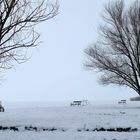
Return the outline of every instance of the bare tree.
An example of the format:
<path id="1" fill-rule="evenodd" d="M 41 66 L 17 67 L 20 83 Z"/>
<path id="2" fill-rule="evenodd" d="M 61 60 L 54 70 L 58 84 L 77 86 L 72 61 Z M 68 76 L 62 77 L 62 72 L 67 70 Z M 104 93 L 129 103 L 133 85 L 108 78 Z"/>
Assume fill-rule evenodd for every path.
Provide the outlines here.
<path id="1" fill-rule="evenodd" d="M 38 41 L 40 35 L 35 30 L 35 25 L 43 21 L 49 20 L 58 14 L 58 7 L 57 1 L 53 3 L 50 2 L 46 0 L 0 0 L 0 70 L 3 69 L 8 69 L 12 67 L 14 63 L 15 62 L 20 63 L 25 61 L 26 59 L 26 52 L 28 48 L 37 46 L 39 42 Z"/>
<path id="2" fill-rule="evenodd" d="M 87 53 L 88 60 L 85 65 L 86 65 L 86 67 L 92 70 L 96 70 L 101 73 L 100 82 L 105 85 L 111 84 L 115 84 L 121 86 L 126 86 L 131 88 L 137 92 L 140 96 L 140 2 L 139 0 L 135 0 L 130 6 L 126 8 L 123 0 L 118 0 L 114 1 L 110 1 L 105 7 L 105 12 L 103 16 L 104 21 L 105 25 L 99 27 L 100 35 L 100 39 L 94 44 L 85 50 L 86 55 Z"/>

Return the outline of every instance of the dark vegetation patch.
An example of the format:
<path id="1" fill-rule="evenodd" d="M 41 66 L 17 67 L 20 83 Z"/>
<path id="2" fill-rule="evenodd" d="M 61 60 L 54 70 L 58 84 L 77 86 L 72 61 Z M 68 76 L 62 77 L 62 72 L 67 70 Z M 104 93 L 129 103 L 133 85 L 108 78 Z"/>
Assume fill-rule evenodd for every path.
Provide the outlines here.
<path id="1" fill-rule="evenodd" d="M 43 131 L 63 131 L 61 132 L 67 131 L 63 128 L 57 128 L 53 127 L 49 128 L 42 127 L 30 126 L 0 126 L 0 131 L 4 131 L 8 130 L 11 131 L 9 130 L 14 131 L 18 131 L 16 132 L 21 131 L 36 131 L 34 132 Z"/>
<path id="2" fill-rule="evenodd" d="M 0 126 L 0 130 L 4 130 L 2 131 L 6 130 L 19 131 L 19 128 L 16 126 L 9 126 L 11 127 L 4 126 Z"/>
<path id="3" fill-rule="evenodd" d="M 88 129 L 80 129 L 76 130 L 79 132 L 84 131 L 101 131 L 114 132 L 134 132 L 139 130 L 136 128 L 127 127 L 123 128 L 124 127 L 110 128 L 106 128 L 100 127 L 102 128 Z"/>
<path id="4" fill-rule="evenodd" d="M 32 131 L 37 132 L 41 131 L 52 132 L 57 131 L 61 132 L 65 132 L 67 130 L 63 128 L 50 127 L 46 128 L 48 127 L 40 127 L 29 125 L 31 126 L 0 126 L 0 131 L 12 131 L 16 132 L 21 131 Z M 110 132 L 134 132 L 139 130 L 136 128 L 127 127 L 123 128 L 123 127 L 112 128 L 108 128 L 100 127 L 102 128 L 97 128 L 91 129 L 87 128 L 77 129 L 78 132 L 82 132 L 84 131 L 89 132 L 93 132 L 97 131 L 98 132 L 102 131 L 103 133 L 103 131 Z"/>
<path id="5" fill-rule="evenodd" d="M 62 128 L 57 128 L 53 127 L 49 128 L 41 127 L 27 126 L 24 127 L 25 131 L 60 131 L 64 132 L 66 130 Z"/>

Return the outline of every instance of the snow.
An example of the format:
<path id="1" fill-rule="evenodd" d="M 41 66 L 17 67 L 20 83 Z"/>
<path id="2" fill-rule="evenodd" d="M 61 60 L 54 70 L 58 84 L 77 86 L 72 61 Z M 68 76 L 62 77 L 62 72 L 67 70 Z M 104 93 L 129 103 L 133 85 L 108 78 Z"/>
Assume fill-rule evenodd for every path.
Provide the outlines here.
<path id="1" fill-rule="evenodd" d="M 70 107 L 69 104 L 53 105 L 48 105 L 44 103 L 28 103 L 20 104 L 22 103 L 16 104 L 7 104 L 9 103 L 2 104 L 6 107 L 6 111 L 4 113 L 0 112 L 0 126 L 18 126 L 20 131 L 15 132 L 10 130 L 0 130 L 0 140 L 58 140 L 114 140 L 140 140 L 140 119 L 139 121 L 140 115 L 140 102 L 129 102 L 126 104 L 119 104 L 115 101 L 114 103 L 98 104 L 93 103 L 87 106 L 74 107 Z M 138 128 L 138 132 L 108 132 L 84 131 L 85 129 L 89 129 L 102 128 L 100 127 L 106 128 L 127 127 Z M 40 128 L 56 128 L 56 131 L 25 131 L 23 128 L 26 126 L 34 126 Z M 83 130 L 80 132 L 78 132 L 78 129 Z"/>

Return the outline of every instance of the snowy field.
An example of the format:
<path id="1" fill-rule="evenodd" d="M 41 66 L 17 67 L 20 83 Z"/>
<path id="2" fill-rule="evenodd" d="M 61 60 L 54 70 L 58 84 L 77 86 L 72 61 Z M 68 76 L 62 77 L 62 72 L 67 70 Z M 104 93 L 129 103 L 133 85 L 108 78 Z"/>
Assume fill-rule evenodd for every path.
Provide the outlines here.
<path id="1" fill-rule="evenodd" d="M 19 128 L 19 131 L 4 130 L 0 130 L 0 140 L 140 140 L 140 102 L 129 102 L 125 105 L 121 105 L 116 102 L 113 103 L 97 104 L 91 104 L 87 106 L 74 107 L 70 107 L 67 103 L 63 105 L 62 104 L 56 105 L 52 104 L 48 105 L 44 103 L 32 103 L 34 104 L 28 103 L 24 104 L 3 103 L 7 110 L 3 113 L 0 113 L 0 126 L 15 126 Z M 93 129 L 98 128 L 106 128 L 129 127 L 136 128 L 139 130 L 135 132 L 110 132 L 104 131 L 100 132 L 96 131 L 92 131 Z M 39 128 L 37 131 L 25 131 L 25 126 L 31 126 Z M 53 128 L 57 129 L 54 131 L 43 131 L 43 129 L 51 129 Z"/>

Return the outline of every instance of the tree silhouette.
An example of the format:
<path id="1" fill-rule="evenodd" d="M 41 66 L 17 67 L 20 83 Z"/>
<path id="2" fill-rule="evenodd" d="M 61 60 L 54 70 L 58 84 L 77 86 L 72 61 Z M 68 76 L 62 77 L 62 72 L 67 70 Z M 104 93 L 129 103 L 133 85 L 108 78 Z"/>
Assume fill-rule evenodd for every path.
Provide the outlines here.
<path id="1" fill-rule="evenodd" d="M 131 6 L 126 8 L 123 0 L 118 0 L 116 1 L 110 1 L 105 7 L 105 9 L 103 17 L 105 24 L 106 25 L 101 25 L 99 29 L 100 33 L 100 37 L 98 41 L 94 44 L 87 48 L 85 51 L 86 54 L 88 59 L 85 65 L 91 70 L 96 70 L 101 73 L 100 82 L 105 85 L 111 84 L 115 84 L 121 86 L 126 86 L 131 88 L 137 92 L 140 96 L 140 2 L 139 0 L 135 0 L 131 5 Z"/>
<path id="2" fill-rule="evenodd" d="M 40 35 L 35 30 L 35 25 L 41 22 L 48 20 L 52 18 L 58 14 L 58 6 L 57 2 L 53 3 L 48 2 L 50 1 L 44 0 L 0 0 L 0 70 L 12 68 L 14 62 L 21 63 L 25 61 L 27 59 L 26 54 L 27 49 L 31 47 L 35 47 L 39 44 L 38 40 Z"/>

